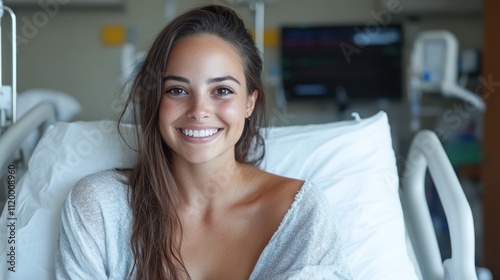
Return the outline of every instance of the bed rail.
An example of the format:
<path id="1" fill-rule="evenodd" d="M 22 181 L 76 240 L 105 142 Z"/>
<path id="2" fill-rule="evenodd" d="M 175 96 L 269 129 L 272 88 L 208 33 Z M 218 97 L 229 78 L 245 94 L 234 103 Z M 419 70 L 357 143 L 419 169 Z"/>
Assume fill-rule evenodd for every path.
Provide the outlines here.
<path id="1" fill-rule="evenodd" d="M 463 280 L 477 279 L 475 271 L 474 228 L 471 210 L 456 174 L 436 134 L 428 130 L 422 130 L 414 137 L 409 150 L 408 157 L 401 182 L 401 189 L 400 193 L 406 222 L 417 260 L 419 264 L 423 279 L 430 280 L 440 280 L 444 279 Z M 443 265 L 435 233 L 425 195 L 424 184 L 427 167 L 434 183 L 443 207 L 449 227 L 452 251 L 451 258 L 446 260 Z"/>
<path id="2" fill-rule="evenodd" d="M 0 172 L 4 171 L 7 166 L 12 160 L 15 153 L 20 149 L 24 139 L 32 132 L 36 129 L 40 128 L 44 132 L 51 124 L 55 122 L 55 112 L 53 106 L 47 103 L 41 103 L 36 106 L 20 119 L 13 125 L 7 129 L 4 133 L 0 135 Z"/>

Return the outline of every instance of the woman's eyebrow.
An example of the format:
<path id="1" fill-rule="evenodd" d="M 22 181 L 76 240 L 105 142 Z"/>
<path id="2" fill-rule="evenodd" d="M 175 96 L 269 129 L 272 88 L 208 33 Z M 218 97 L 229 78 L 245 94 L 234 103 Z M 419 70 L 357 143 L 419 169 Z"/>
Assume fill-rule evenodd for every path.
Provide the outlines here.
<path id="1" fill-rule="evenodd" d="M 163 78 L 163 82 L 164 82 L 168 80 L 172 80 L 185 83 L 189 84 L 190 83 L 189 79 L 183 77 L 170 75 L 168 76 L 167 76 Z"/>
<path id="2" fill-rule="evenodd" d="M 240 82 L 235 78 L 229 75 L 225 76 L 219 77 L 209 79 L 207 82 L 210 83 L 216 83 L 221 82 L 226 80 L 230 80 L 236 82 L 238 84 L 240 84 Z"/>
<path id="3" fill-rule="evenodd" d="M 216 83 L 228 80 L 234 81 L 235 83 L 240 84 L 240 82 L 235 78 L 229 75 L 226 76 L 218 77 L 208 79 L 207 83 Z M 190 82 L 190 80 L 186 78 L 178 76 L 170 75 L 163 78 L 163 82 L 167 81 L 168 80 L 172 80 L 189 84 Z"/>

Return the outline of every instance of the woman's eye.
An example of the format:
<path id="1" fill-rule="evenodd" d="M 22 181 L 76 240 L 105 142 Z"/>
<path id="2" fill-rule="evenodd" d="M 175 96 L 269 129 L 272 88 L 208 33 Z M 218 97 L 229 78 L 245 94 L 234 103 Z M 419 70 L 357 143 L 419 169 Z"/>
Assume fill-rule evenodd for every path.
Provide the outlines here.
<path id="1" fill-rule="evenodd" d="M 171 95 L 176 96 L 182 95 L 187 93 L 186 92 L 184 89 L 180 88 L 171 88 L 169 89 L 165 92 Z"/>
<path id="2" fill-rule="evenodd" d="M 223 96 L 228 95 L 234 93 L 233 91 L 228 88 L 222 87 L 220 88 L 218 88 L 213 92 L 217 95 Z"/>

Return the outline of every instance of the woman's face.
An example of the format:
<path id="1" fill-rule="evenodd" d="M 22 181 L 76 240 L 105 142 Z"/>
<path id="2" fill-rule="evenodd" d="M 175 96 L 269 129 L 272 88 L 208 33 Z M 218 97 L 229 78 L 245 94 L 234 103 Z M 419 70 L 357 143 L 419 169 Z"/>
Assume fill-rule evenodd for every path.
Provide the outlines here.
<path id="1" fill-rule="evenodd" d="M 174 160 L 185 160 L 191 163 L 203 163 L 215 160 L 234 160 L 234 146 L 242 134 L 246 117 L 250 116 L 253 110 L 258 93 L 254 91 L 250 96 L 247 92 L 246 81 L 241 58 L 232 45 L 213 35 L 200 35 L 184 38 L 174 43 L 168 57 L 162 89 L 162 95 L 159 116 L 159 127 L 163 140 L 174 152 Z"/>

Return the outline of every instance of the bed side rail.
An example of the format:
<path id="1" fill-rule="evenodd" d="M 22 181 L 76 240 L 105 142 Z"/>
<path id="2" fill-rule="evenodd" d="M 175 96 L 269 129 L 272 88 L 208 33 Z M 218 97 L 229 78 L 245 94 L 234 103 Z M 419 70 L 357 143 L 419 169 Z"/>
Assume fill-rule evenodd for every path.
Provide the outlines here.
<path id="1" fill-rule="evenodd" d="M 18 152 L 27 136 L 36 129 L 39 128 L 44 132 L 49 126 L 55 122 L 55 114 L 53 106 L 47 103 L 41 103 L 36 106 L 20 119 L 13 125 L 7 129 L 4 133 L 0 135 L 0 170 L 3 171 L 11 161 L 14 153 Z"/>
<path id="2" fill-rule="evenodd" d="M 436 134 L 428 130 L 422 130 L 416 135 L 411 143 L 406 164 L 401 182 L 401 188 L 400 193 L 406 222 L 415 253 L 424 279 L 428 280 L 441 279 L 466 280 L 477 279 L 475 271 L 474 228 L 471 210 L 457 176 Z M 435 233 L 425 195 L 424 184 L 427 167 L 434 183 L 449 226 L 452 251 L 451 259 L 446 260 L 443 266 Z"/>

